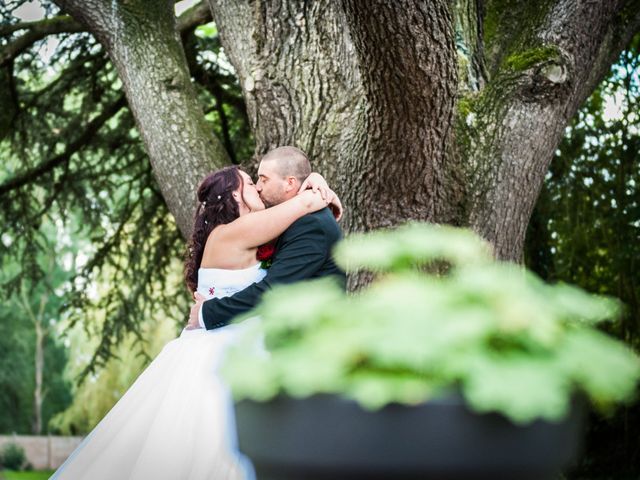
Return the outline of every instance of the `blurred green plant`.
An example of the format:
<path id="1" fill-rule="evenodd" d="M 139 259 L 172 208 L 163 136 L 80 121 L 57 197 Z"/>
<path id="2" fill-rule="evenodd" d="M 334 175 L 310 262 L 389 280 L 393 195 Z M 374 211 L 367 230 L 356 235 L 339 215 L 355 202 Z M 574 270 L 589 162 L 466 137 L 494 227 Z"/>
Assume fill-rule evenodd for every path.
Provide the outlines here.
<path id="1" fill-rule="evenodd" d="M 0 453 L 0 465 L 9 470 L 22 470 L 26 464 L 26 455 L 24 449 L 20 445 L 13 443 L 6 443 Z"/>
<path id="2" fill-rule="evenodd" d="M 335 283 L 326 279 L 275 288 L 252 314 L 261 316 L 262 322 L 249 322 L 241 341 L 230 351 L 223 369 L 236 398 L 267 401 L 280 393 L 300 398 L 319 393 L 341 394 L 360 403 L 365 408 L 376 409 L 393 402 L 414 405 L 457 389 L 476 412 L 498 411 L 520 425 L 542 418 L 553 421 L 564 418 L 576 393 L 583 392 L 600 410 L 631 398 L 640 375 L 640 360 L 629 348 L 595 329 L 596 324 L 619 315 L 620 303 L 611 298 L 594 296 L 567 284 L 547 285 L 532 273 L 516 265 L 493 262 L 488 244 L 467 230 L 422 224 L 409 224 L 398 229 L 351 236 L 337 247 L 334 257 L 341 266 L 351 272 L 363 269 L 376 272 L 376 278 L 369 288 L 349 297 Z M 425 267 L 444 264 L 446 268 L 430 269 Z M 264 340 L 265 349 L 255 348 Z"/>

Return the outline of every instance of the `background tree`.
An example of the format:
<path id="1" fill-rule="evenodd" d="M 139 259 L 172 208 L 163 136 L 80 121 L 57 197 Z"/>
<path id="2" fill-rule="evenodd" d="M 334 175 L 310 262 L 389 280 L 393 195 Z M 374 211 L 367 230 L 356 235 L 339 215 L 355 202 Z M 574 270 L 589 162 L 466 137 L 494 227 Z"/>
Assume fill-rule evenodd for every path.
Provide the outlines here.
<path id="1" fill-rule="evenodd" d="M 3 359 L 3 367 L 0 373 L 1 395 L 0 431 L 40 434 L 46 431 L 48 420 L 56 413 L 64 409 L 71 400 L 69 385 L 61 375 L 67 358 L 55 329 L 65 290 L 74 270 L 75 249 L 69 238 L 66 245 L 61 243 L 52 222 L 45 222 L 45 230 L 38 240 L 41 251 L 29 259 L 31 275 L 22 275 L 17 262 L 10 264 L 4 263 L 1 276 L 3 284 L 7 287 L 4 291 L 0 311 L 1 350 Z M 11 244 L 20 240 L 4 236 L 3 241 Z"/>

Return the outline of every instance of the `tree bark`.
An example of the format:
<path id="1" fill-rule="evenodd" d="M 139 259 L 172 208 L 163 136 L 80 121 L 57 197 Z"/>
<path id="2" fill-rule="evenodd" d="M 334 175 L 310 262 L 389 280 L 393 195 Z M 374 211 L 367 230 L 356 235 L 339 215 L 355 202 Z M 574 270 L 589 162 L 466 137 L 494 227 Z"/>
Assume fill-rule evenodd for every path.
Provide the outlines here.
<path id="1" fill-rule="evenodd" d="M 87 28 L 104 46 L 117 69 L 130 107 L 150 158 L 154 173 L 168 206 L 184 237 L 190 236 L 195 200 L 195 192 L 199 182 L 207 172 L 229 163 L 228 155 L 206 122 L 192 85 L 176 25 L 173 1 L 131 0 L 57 0 L 57 4 Z"/>

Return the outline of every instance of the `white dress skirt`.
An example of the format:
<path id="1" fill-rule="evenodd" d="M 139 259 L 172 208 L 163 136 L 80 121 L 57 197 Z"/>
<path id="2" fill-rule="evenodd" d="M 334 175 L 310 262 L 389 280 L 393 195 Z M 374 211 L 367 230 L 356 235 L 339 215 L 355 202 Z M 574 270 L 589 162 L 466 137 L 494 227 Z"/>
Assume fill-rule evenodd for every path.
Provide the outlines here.
<path id="1" fill-rule="evenodd" d="M 52 479 L 123 480 L 198 480 L 253 479 L 254 475 L 249 461 L 238 452 L 231 394 L 218 375 L 217 369 L 227 347 L 234 341 L 243 325 L 239 323 L 212 330 L 186 330 L 176 339 L 169 342 L 110 411 L 54 474 Z M 198 275 L 198 292 L 209 298 L 231 295 L 264 278 L 266 272 L 257 265 L 242 270 L 200 269 Z"/>

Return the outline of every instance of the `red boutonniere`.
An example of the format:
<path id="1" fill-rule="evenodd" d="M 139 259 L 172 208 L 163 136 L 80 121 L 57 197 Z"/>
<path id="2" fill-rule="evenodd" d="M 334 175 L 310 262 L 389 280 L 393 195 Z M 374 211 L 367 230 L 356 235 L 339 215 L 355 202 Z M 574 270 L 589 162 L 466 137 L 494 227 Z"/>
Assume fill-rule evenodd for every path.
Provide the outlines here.
<path id="1" fill-rule="evenodd" d="M 272 259 L 275 252 L 275 246 L 271 243 L 267 243 L 269 244 L 262 245 L 258 247 L 256 257 L 261 263 L 261 268 L 268 269 L 272 264 Z"/>

